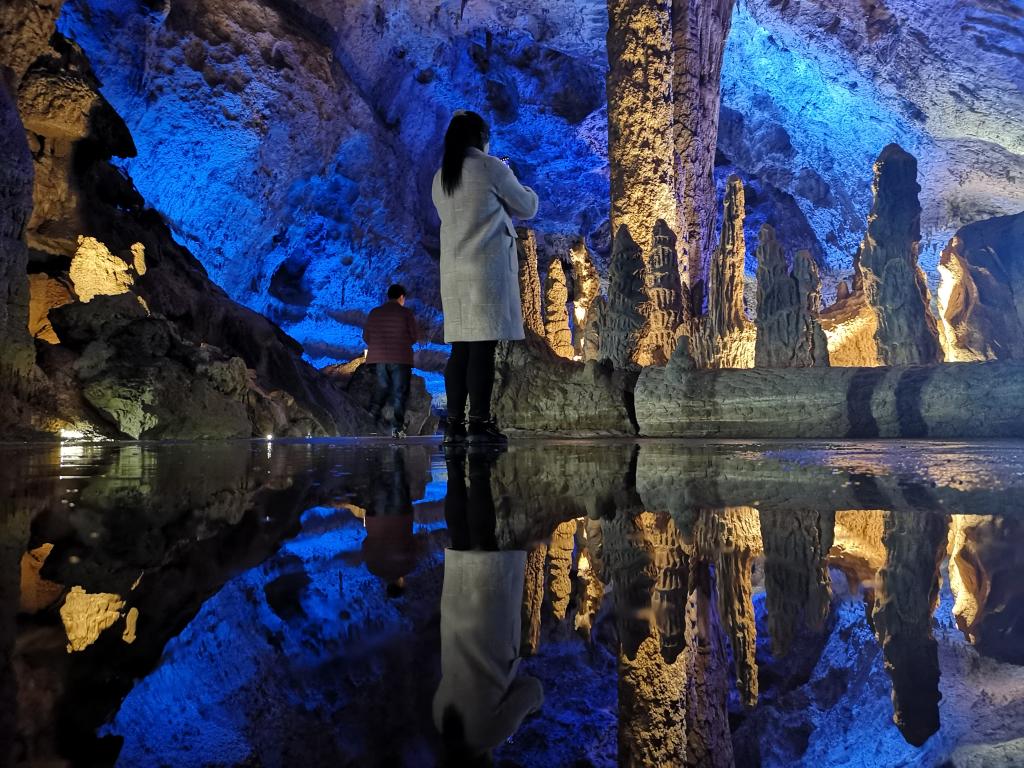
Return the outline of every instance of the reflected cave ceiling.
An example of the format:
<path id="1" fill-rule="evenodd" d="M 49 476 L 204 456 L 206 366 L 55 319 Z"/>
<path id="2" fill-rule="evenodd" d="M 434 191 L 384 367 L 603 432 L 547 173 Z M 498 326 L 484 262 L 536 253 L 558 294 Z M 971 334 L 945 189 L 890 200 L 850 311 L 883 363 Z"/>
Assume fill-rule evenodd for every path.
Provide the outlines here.
<path id="1" fill-rule="evenodd" d="M 132 129 L 139 155 L 123 162 L 141 192 L 234 299 L 274 319 L 303 343 L 314 363 L 350 357 L 363 349 L 358 326 L 390 280 L 411 285 L 423 318 L 437 321 L 436 224 L 429 191 L 443 131 L 454 108 L 478 108 L 493 124 L 492 152 L 512 156 L 520 174 L 542 197 L 541 213 L 534 224 L 552 254 L 583 233 L 604 262 L 608 249 L 605 91 L 605 0 L 431 0 L 69 0 L 59 28 L 83 47 L 104 85 L 103 92 Z M 870 203 L 871 162 L 885 144 L 896 141 L 919 158 L 922 188 L 922 264 L 932 271 L 940 249 L 959 225 L 1024 209 L 1024 8 L 1022 0 L 740 0 L 725 54 L 717 177 L 738 172 L 748 184 L 748 272 L 759 224 L 770 221 L 789 251 L 808 246 L 833 278 L 849 272 Z"/>

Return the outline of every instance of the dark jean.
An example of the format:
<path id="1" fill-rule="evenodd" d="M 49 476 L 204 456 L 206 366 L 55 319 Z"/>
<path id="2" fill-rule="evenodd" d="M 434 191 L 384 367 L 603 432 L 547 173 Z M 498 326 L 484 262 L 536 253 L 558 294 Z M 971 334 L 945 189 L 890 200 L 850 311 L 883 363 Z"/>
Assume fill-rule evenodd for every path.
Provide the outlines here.
<path id="1" fill-rule="evenodd" d="M 376 384 L 370 408 L 371 415 L 378 421 L 381 417 L 383 408 L 388 402 L 392 406 L 393 412 L 392 424 L 395 428 L 404 429 L 407 402 L 410 388 L 412 367 L 410 365 L 390 363 L 375 363 L 376 373 Z"/>
<path id="2" fill-rule="evenodd" d="M 457 453 L 446 457 L 448 473 L 448 483 L 444 509 L 452 550 L 465 550 L 498 551 L 496 535 L 496 512 L 491 486 L 491 470 L 496 457 L 473 454 L 469 456 L 469 481 L 468 485 L 464 460 L 465 454 Z"/>
<path id="3" fill-rule="evenodd" d="M 470 407 L 469 418 L 474 421 L 487 421 L 490 417 L 490 404 L 495 375 L 495 353 L 498 341 L 480 341 L 476 342 L 452 342 L 451 354 L 444 373 L 449 420 L 461 421 L 465 418 L 467 399 Z"/>

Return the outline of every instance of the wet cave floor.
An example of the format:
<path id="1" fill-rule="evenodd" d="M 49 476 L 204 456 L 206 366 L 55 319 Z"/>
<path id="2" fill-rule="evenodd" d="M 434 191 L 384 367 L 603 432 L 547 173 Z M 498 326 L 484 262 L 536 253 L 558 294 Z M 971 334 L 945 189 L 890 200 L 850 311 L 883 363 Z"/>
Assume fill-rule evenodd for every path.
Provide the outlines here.
<path id="1" fill-rule="evenodd" d="M 435 441 L 322 440 L 191 444 L 91 444 L 0 449 L 0 765 L 239 766 L 462 766 L 481 756 L 503 766 L 1024 766 L 1024 443 L 841 442 L 514 441 L 508 451 L 445 450 Z"/>

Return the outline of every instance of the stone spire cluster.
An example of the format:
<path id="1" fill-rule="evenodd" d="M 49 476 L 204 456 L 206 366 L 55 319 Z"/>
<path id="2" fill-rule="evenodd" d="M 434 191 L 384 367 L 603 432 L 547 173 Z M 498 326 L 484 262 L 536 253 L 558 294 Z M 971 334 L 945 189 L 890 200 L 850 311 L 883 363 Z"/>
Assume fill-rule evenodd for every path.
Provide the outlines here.
<path id="1" fill-rule="evenodd" d="M 571 359 L 574 353 L 567 306 L 568 302 L 568 291 L 564 270 L 560 259 L 554 258 L 549 266 L 544 293 L 544 331 L 548 344 L 558 356 Z"/>

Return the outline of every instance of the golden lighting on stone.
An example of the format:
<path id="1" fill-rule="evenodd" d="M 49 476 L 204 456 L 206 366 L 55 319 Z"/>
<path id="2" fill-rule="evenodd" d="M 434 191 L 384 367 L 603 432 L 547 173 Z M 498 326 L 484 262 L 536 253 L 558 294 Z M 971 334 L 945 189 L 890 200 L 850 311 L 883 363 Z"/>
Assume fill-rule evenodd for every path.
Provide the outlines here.
<path id="1" fill-rule="evenodd" d="M 110 628 L 121 618 L 125 603 L 118 595 L 109 593 L 88 593 L 80 586 L 74 586 L 67 595 L 59 613 L 63 622 L 68 640 L 67 653 L 78 652 L 84 650 L 93 644 L 103 632 Z"/>

